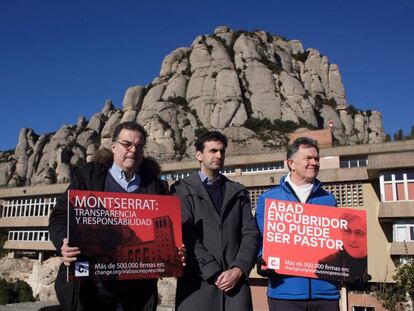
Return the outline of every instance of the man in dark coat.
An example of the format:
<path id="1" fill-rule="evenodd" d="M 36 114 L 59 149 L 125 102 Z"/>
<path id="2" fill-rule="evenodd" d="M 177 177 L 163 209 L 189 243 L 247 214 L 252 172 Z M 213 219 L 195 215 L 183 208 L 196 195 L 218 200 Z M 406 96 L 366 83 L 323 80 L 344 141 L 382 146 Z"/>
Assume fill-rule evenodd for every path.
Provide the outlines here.
<path id="1" fill-rule="evenodd" d="M 66 282 L 66 267 L 76 261 L 82 250 L 74 245 L 68 245 L 67 232 L 67 192 L 59 199 L 51 214 L 49 222 L 49 228 L 51 239 L 54 245 L 60 252 L 63 257 L 63 263 L 59 270 L 55 286 L 58 298 L 64 310 L 124 310 L 156 310 L 157 300 L 157 279 L 114 281 L 97 282 L 89 281 L 74 281 Z M 167 189 L 164 183 L 158 179 L 160 168 L 155 161 L 142 157 L 147 135 L 143 127 L 134 122 L 126 122 L 120 124 L 116 127 L 113 135 L 112 152 L 103 150 L 94 161 L 75 171 L 73 180 L 67 189 L 82 190 L 122 192 L 149 194 L 167 194 Z"/>
<path id="2" fill-rule="evenodd" d="M 200 164 L 200 170 L 193 173 L 188 177 L 174 184 L 171 189 L 173 194 L 181 198 L 182 206 L 183 239 L 187 249 L 187 261 L 183 277 L 178 279 L 176 299 L 176 306 L 178 311 L 247 310 L 252 310 L 251 294 L 248 279 L 249 274 L 254 264 L 258 243 L 258 231 L 252 214 L 248 193 L 244 186 L 229 180 L 219 173 L 223 166 L 227 144 L 227 139 L 223 134 L 214 131 L 206 133 L 198 138 L 196 142 L 196 157 Z"/>

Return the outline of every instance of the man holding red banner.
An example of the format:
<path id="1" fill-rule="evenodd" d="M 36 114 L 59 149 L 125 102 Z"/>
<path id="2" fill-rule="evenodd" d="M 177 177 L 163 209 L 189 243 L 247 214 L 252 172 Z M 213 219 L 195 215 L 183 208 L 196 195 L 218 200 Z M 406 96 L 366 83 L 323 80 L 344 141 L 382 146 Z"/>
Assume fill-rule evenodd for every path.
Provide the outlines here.
<path id="1" fill-rule="evenodd" d="M 83 250 L 73 245 L 69 245 L 67 235 L 67 201 L 68 195 L 66 191 L 57 202 L 51 214 L 49 222 L 49 228 L 51 239 L 54 245 L 60 252 L 63 258 L 63 263 L 59 270 L 55 285 L 57 295 L 63 310 L 74 310 L 78 311 L 93 310 L 116 310 L 120 311 L 135 310 L 155 311 L 157 304 L 157 279 L 93 282 L 95 281 L 66 281 L 66 266 L 73 265 Z M 75 170 L 73 179 L 67 190 L 82 190 L 152 194 L 167 194 L 167 186 L 157 177 L 161 171 L 159 165 L 151 159 L 144 157 L 144 147 L 146 142 L 147 134 L 144 128 L 136 122 L 126 122 L 118 124 L 113 133 L 112 152 L 103 148 L 93 161 L 80 168 Z"/>
<path id="2" fill-rule="evenodd" d="M 316 179 L 319 171 L 319 148 L 316 141 L 310 138 L 304 137 L 299 137 L 288 147 L 287 156 L 287 164 L 290 171 L 288 175 L 281 178 L 280 185 L 262 194 L 258 199 L 256 214 L 256 218 L 260 231 L 263 237 L 264 226 L 265 206 L 266 199 L 275 199 L 287 201 L 298 202 L 336 207 L 336 201 L 334 196 L 323 189 L 320 181 Z M 259 253 L 258 270 L 258 274 L 269 277 L 268 294 L 269 311 L 282 310 L 286 311 L 307 310 L 330 311 L 339 310 L 339 302 L 340 294 L 337 282 L 325 280 L 277 274 L 274 270 L 263 270 L 262 265 L 266 265 L 261 258 L 262 250 L 260 249 Z"/>

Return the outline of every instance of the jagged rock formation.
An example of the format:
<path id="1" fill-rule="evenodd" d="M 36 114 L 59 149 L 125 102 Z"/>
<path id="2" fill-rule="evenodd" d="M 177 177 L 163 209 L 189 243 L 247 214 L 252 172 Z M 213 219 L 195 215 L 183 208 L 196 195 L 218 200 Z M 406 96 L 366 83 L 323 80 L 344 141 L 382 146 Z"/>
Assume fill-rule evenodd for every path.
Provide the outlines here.
<path id="1" fill-rule="evenodd" d="M 121 109 L 115 109 L 111 101 L 107 101 L 101 111 L 93 115 L 88 123 L 84 117 L 79 117 L 76 125 L 64 125 L 55 133 L 38 136 L 30 129 L 22 129 L 14 152 L 0 152 L 0 186 L 64 182 L 69 180 L 71 167 L 90 160 L 97 148 L 110 147 L 112 130 L 119 122 L 136 120 L 145 127 L 149 134 L 146 153 L 162 161 L 191 157 L 194 152 L 194 141 L 198 133 L 210 129 L 216 129 L 224 132 L 230 139 L 229 152 L 268 151 L 285 144 L 287 133 L 303 127 L 311 129 L 327 128 L 329 121 L 333 121 L 333 132 L 338 144 L 374 143 L 384 141 L 381 113 L 374 111 L 360 111 L 347 104 L 344 85 L 337 65 L 329 63 L 328 58 L 312 48 L 305 50 L 299 40 L 288 40 L 280 36 L 261 31 L 252 32 L 234 31 L 225 26 L 217 27 L 213 35 L 202 35 L 196 38 L 190 47 L 178 48 L 164 58 L 159 75 L 148 86 L 133 86 L 127 89 Z"/>

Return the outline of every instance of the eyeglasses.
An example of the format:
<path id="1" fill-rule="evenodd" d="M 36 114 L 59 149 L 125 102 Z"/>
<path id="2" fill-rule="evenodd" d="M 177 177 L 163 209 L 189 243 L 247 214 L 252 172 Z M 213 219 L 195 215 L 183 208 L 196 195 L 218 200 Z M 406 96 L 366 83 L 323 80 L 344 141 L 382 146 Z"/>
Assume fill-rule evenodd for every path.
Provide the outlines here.
<path id="1" fill-rule="evenodd" d="M 116 141 L 118 140 L 114 141 L 118 143 L 121 145 L 128 151 L 130 151 L 134 146 L 136 150 L 142 151 L 144 149 L 145 145 L 146 144 L 133 144 L 132 142 L 128 141 Z"/>
<path id="2" fill-rule="evenodd" d="M 346 236 L 351 236 L 352 234 L 357 238 L 361 238 L 365 237 L 366 233 L 362 230 L 356 229 L 357 230 L 352 230 L 348 228 L 349 229 L 347 229 L 343 231 Z"/>

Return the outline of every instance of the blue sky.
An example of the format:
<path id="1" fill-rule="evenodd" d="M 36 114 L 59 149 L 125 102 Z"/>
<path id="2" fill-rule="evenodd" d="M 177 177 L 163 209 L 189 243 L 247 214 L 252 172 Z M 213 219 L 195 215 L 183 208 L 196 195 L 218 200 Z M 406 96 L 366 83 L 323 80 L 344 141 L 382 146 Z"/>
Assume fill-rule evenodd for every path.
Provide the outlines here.
<path id="1" fill-rule="evenodd" d="M 414 33 L 414 5 L 412 0 L 363 0 L 265 1 L 261 0 L 251 1 L 178 1 L 99 1 L 5 0 L 0 3 L 0 87 L 1 131 L 0 150 L 13 149 L 18 141 L 19 129 L 30 126 L 38 134 L 56 131 L 62 124 L 76 124 L 78 115 L 84 115 L 89 119 L 93 113 L 100 111 L 106 99 L 112 99 L 115 107 L 121 107 L 125 90 L 131 85 L 145 85 L 158 75 L 163 58 L 176 48 L 190 45 L 198 34 L 212 34 L 217 25 L 227 25 L 236 30 L 253 30 L 260 29 L 292 39 L 300 39 L 305 48 L 316 48 L 331 61 L 339 65 L 349 103 L 360 109 L 382 111 L 385 131 L 391 134 L 402 128 L 408 135 L 414 122 L 412 108 L 414 93 Z"/>

